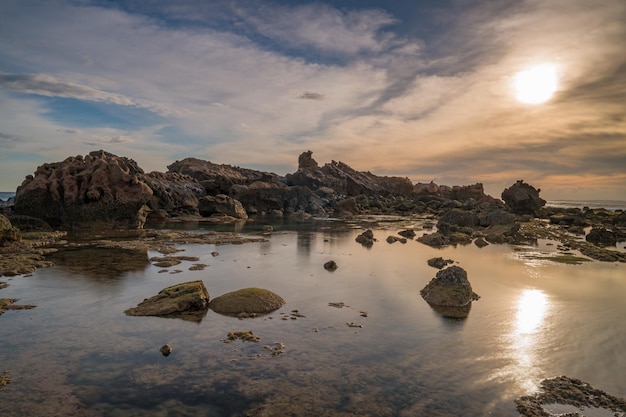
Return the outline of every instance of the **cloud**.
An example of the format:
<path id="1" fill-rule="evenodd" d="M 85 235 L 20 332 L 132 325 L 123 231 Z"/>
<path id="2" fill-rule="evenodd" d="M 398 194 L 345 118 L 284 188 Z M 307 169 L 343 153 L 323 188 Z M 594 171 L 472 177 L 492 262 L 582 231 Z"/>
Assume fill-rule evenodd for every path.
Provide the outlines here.
<path id="1" fill-rule="evenodd" d="M 11 134 L 0 132 L 0 148 L 14 148 L 16 144 L 25 140 L 23 136 Z"/>
<path id="2" fill-rule="evenodd" d="M 313 48 L 321 53 L 341 54 L 342 58 L 359 54 L 365 52 L 380 52 L 393 44 L 393 36 L 388 33 L 382 32 L 382 28 L 394 24 L 397 19 L 383 10 L 369 9 L 343 11 L 323 3 L 312 3 L 295 6 L 282 6 L 274 4 L 256 4 L 252 7 L 240 7 L 236 9 L 239 15 L 247 25 L 252 26 L 258 33 L 284 45 L 297 49 Z"/>
<path id="3" fill-rule="evenodd" d="M 121 94 L 107 92 L 93 87 L 72 82 L 61 81 L 49 75 L 41 74 L 14 74 L 0 73 L 0 88 L 24 94 L 30 94 L 51 97 L 69 98 L 117 105 L 121 106 L 145 108 L 164 115 L 169 115 L 173 114 L 164 107 L 151 103 L 146 100 L 135 99 Z"/>
<path id="4" fill-rule="evenodd" d="M 319 93 L 306 91 L 299 96 L 300 99 L 311 100 L 322 100 L 324 99 L 324 95 Z"/>

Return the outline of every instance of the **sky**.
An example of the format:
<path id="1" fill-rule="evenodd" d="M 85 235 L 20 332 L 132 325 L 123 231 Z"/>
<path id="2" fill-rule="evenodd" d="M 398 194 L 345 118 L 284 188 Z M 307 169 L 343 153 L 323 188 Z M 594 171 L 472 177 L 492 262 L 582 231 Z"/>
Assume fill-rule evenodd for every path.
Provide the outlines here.
<path id="1" fill-rule="evenodd" d="M 488 194 L 499 197 L 504 189 L 521 179 L 541 189 L 541 196 L 549 200 L 608 199 L 626 201 L 626 3 L 622 0 L 338 0 L 334 1 L 236 0 L 2 0 L 0 4 L 0 191 L 12 191 L 40 165 L 101 149 L 133 159 L 146 171 L 165 171 L 170 163 L 188 157 L 284 174 L 296 171 L 298 154 L 310 149 L 320 165 L 335 160 L 374 174 L 407 177 L 413 181 L 452 185 L 483 183 Z M 526 103 L 514 87 L 519 74 L 539 66 L 549 66 L 557 84 L 537 87 L 527 83 L 517 89 L 548 89 L 546 102 Z"/>

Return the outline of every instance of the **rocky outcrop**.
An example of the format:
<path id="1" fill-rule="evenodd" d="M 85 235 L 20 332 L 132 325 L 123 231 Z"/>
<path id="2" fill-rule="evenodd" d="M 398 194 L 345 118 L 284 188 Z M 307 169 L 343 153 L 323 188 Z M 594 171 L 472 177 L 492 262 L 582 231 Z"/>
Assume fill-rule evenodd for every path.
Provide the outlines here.
<path id="1" fill-rule="evenodd" d="M 61 162 L 47 163 L 38 167 L 34 175 L 28 176 L 16 192 L 14 210 L 16 214 L 30 216 L 42 219 L 52 226 L 72 229 L 84 226 L 110 228 L 120 227 L 129 228 L 142 228 L 149 210 L 147 204 L 153 196 L 153 190 L 143 181 L 144 171 L 132 160 L 102 151 L 97 151 L 85 156 L 70 157 Z"/>
<path id="2" fill-rule="evenodd" d="M 593 415 L 624 415 L 626 411 L 626 401 L 622 398 L 617 397 L 600 390 L 581 380 L 564 376 L 559 376 L 554 378 L 546 379 L 541 382 L 541 391 L 533 395 L 521 397 L 515 400 L 518 412 L 525 417 L 538 417 L 577 416 L 579 411 L 588 408 L 596 408 Z M 558 414 L 549 412 L 544 406 L 558 403 L 572 406 L 572 412 L 567 414 Z"/>
<path id="3" fill-rule="evenodd" d="M 215 298 L 210 302 L 209 307 L 217 313 L 232 316 L 236 316 L 241 318 L 254 317 L 267 314 L 280 308 L 285 304 L 285 300 L 278 295 L 268 290 L 259 288 L 245 288 L 225 294 Z"/>
<path id="4" fill-rule="evenodd" d="M 198 214 L 198 204 L 200 199 L 206 196 L 206 192 L 202 186 L 193 178 L 187 175 L 178 173 L 168 173 L 152 172 L 145 175 L 142 179 L 145 183 L 153 192 L 152 197 L 148 200 L 147 205 L 151 209 L 150 217 L 157 215 L 161 218 L 192 214 Z"/>
<path id="5" fill-rule="evenodd" d="M 593 227 L 586 236 L 585 240 L 591 243 L 596 244 L 602 246 L 615 246 L 617 242 L 617 238 L 616 234 L 612 231 L 602 227 Z"/>
<path id="6" fill-rule="evenodd" d="M 539 190 L 521 180 L 519 180 L 510 187 L 504 190 L 502 194 L 502 199 L 511 210 L 513 212 L 517 214 L 529 214 L 534 215 L 537 211 L 546 204 L 545 200 L 539 197 Z"/>
<path id="7" fill-rule="evenodd" d="M 308 151 L 300 155 L 298 170 L 293 174 L 288 174 L 286 178 L 289 185 L 303 186 L 315 191 L 324 188 L 333 190 L 336 194 L 349 196 L 366 195 L 402 195 L 407 196 L 411 194 L 414 187 L 408 178 L 380 176 L 367 172 L 356 171 L 345 163 L 333 161 L 320 167 L 311 156 L 312 152 Z"/>
<path id="8" fill-rule="evenodd" d="M 192 281 L 171 286 L 162 290 L 156 295 L 143 301 L 136 307 L 126 310 L 125 314 L 131 316 L 155 316 L 177 318 L 193 321 L 200 321 L 204 316 L 208 308 L 209 302 L 209 294 L 202 281 Z"/>
<path id="9" fill-rule="evenodd" d="M 4 246 L 13 242 L 19 242 L 21 239 L 21 233 L 19 229 L 13 226 L 8 218 L 0 213 L 0 246 Z"/>
<path id="10" fill-rule="evenodd" d="M 247 219 L 248 216 L 240 201 L 223 194 L 219 194 L 216 196 L 206 196 L 199 200 L 198 209 L 200 214 L 206 217 L 214 215 L 220 215 L 229 216 L 238 219 Z"/>
<path id="11" fill-rule="evenodd" d="M 186 174 L 193 178 L 201 184 L 209 195 L 225 194 L 229 196 L 231 188 L 235 185 L 249 185 L 256 182 L 277 183 L 285 183 L 284 178 L 276 174 L 222 164 L 217 164 L 207 161 L 194 158 L 188 158 L 178 161 L 168 166 L 168 172 Z"/>
<path id="12" fill-rule="evenodd" d="M 421 296 L 431 305 L 450 307 L 462 307 L 466 306 L 475 300 L 479 300 L 479 296 L 473 292 L 471 285 L 467 277 L 467 272 L 462 268 L 458 266 L 451 266 L 438 272 L 434 278 L 420 291 Z"/>

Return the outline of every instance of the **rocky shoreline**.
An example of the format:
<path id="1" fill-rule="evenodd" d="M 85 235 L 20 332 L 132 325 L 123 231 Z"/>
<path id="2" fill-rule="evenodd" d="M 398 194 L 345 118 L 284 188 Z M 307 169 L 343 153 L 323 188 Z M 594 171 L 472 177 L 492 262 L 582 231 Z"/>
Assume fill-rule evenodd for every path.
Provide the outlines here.
<path id="1" fill-rule="evenodd" d="M 28 274 L 37 268 L 51 265 L 48 255 L 52 252 L 83 246 L 152 249 L 179 243 L 240 243 L 247 240 L 235 234 L 217 234 L 205 235 L 161 232 L 155 229 L 167 222 L 225 223 L 282 219 L 338 218 L 365 222 L 385 222 L 385 217 L 432 219 L 423 225 L 436 231 L 418 237 L 418 242 L 435 247 L 473 243 L 481 247 L 491 244 L 533 244 L 540 238 L 559 242 L 559 259 L 564 262 L 591 259 L 608 262 L 626 262 L 626 252 L 617 250 L 616 243 L 626 241 L 626 212 L 621 210 L 556 208 L 546 207 L 536 188 L 520 180 L 503 191 L 500 199 L 484 194 L 482 183 L 460 186 L 412 183 L 406 178 L 377 176 L 369 172 L 359 172 L 342 162 L 333 161 L 321 166 L 313 159 L 311 150 L 298 157 L 298 171 L 285 176 L 190 158 L 170 164 L 166 173 L 145 173 L 134 160 L 95 150 L 89 154 L 42 165 L 18 187 L 12 206 L 3 207 L 4 216 L 0 214 L 0 276 Z M 126 233 L 126 238 L 113 241 L 105 236 Z M 87 239 L 68 241 L 67 232 L 73 236 L 82 235 Z M 412 237 L 393 238 L 393 243 Z M 374 242 L 363 237 L 366 246 Z"/>

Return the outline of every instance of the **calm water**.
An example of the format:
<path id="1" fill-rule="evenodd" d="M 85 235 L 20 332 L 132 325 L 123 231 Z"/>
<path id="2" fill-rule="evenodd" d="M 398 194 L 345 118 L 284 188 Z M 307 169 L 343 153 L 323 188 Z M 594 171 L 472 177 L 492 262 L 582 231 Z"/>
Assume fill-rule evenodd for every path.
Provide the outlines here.
<path id="1" fill-rule="evenodd" d="M 571 266 L 532 259 L 534 253 L 555 251 L 556 246 L 542 240 L 536 247 L 489 246 L 479 250 L 474 244 L 437 250 L 416 242 L 388 244 L 384 238 L 402 229 L 373 229 L 379 241 L 369 250 L 353 241 L 364 229 L 326 222 L 283 227 L 266 242 L 241 245 L 187 245 L 181 254 L 201 258 L 172 267 L 165 274 L 146 260 L 158 253 L 136 254 L 131 272 L 115 266 L 122 253 L 90 250 L 59 260 L 57 267 L 39 270 L 33 276 L 2 279 L 11 285 L 0 291 L 1 298 L 19 298 L 21 303 L 38 305 L 34 310 L 10 311 L 0 317 L 0 372 L 8 371 L 13 382 L 0 391 L 0 416 L 241 416 L 252 410 L 262 416 L 517 416 L 513 399 L 533 392 L 542 378 L 563 374 L 582 379 L 617 396 L 626 396 L 626 303 L 626 265 L 595 262 Z M 202 278 L 212 297 L 244 287 L 255 286 L 274 290 L 288 302 L 281 310 L 262 318 L 239 320 L 209 312 L 200 323 L 152 317 L 127 317 L 122 312 L 171 284 Z M 418 294 L 437 272 L 425 262 L 434 255 L 452 259 L 467 271 L 474 290 L 480 297 L 465 320 L 447 319 L 436 313 Z M 262 341 L 223 343 L 229 331 L 252 330 Z M 273 357 L 263 346 L 284 343 L 284 353 Z M 323 264 L 332 258 L 340 267 L 332 273 L 323 269 Z M 175 349 L 169 357 L 163 357 L 158 350 L 166 342 Z M 187 270 L 196 262 L 210 265 L 203 271 Z M 345 302 L 345 308 L 329 307 L 330 302 Z M 306 316 L 291 320 L 292 309 Z M 347 327 L 348 322 L 360 323 L 362 328 Z"/>

